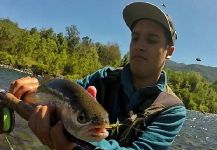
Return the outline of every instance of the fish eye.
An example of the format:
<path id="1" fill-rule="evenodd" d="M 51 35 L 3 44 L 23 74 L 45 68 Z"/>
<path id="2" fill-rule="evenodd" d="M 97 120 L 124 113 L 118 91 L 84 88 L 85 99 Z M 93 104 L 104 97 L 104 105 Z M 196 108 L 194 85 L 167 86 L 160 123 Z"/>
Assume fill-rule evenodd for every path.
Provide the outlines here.
<path id="1" fill-rule="evenodd" d="M 79 113 L 77 120 L 79 123 L 85 123 L 86 121 L 85 115 L 82 111 L 81 113 Z"/>

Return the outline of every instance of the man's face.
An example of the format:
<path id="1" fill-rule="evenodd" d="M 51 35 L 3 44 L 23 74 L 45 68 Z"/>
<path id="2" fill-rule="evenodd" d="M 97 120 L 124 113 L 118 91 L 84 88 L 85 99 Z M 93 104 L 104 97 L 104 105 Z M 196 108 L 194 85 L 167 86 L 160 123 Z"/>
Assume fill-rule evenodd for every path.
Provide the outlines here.
<path id="1" fill-rule="evenodd" d="M 154 75 L 159 73 L 162 69 L 166 60 L 167 52 L 167 48 L 170 46 L 167 46 L 163 27 L 157 23 L 153 21 L 145 19 L 138 21 L 134 27 L 132 33 L 131 41 L 130 46 L 130 65 L 132 73 L 138 77 L 145 77 Z"/>

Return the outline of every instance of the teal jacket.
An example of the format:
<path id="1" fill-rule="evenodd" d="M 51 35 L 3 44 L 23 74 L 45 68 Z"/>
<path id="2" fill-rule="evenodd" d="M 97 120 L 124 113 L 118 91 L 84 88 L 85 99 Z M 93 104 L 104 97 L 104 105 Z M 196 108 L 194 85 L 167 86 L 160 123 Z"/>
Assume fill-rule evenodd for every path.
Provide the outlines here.
<path id="1" fill-rule="evenodd" d="M 154 119 L 150 124 L 144 131 L 142 135 L 135 140 L 130 147 L 121 147 L 116 140 L 107 140 L 105 139 L 99 142 L 90 143 L 105 150 L 126 150 L 130 149 L 139 150 L 164 150 L 168 148 L 172 143 L 179 132 L 185 120 L 186 114 L 186 110 L 184 106 L 174 106 L 167 109 L 162 112 L 156 117 Z M 132 110 L 142 101 L 144 96 L 147 96 L 154 92 L 159 92 L 164 91 L 167 84 L 167 79 L 165 71 L 162 72 L 159 80 L 155 86 L 147 87 L 142 88 L 138 90 L 135 89 L 132 82 L 131 72 L 128 65 L 122 69 L 121 74 L 121 82 L 125 96 L 124 96 L 122 101 L 124 100 L 128 110 Z M 97 79 L 106 77 L 108 72 L 114 69 L 110 67 L 105 67 L 88 76 L 83 79 L 77 81 L 77 83 L 86 88 L 91 85 L 93 85 L 95 80 Z M 113 117 L 109 118 L 114 122 L 120 115 L 118 102 L 117 105 L 113 107 L 113 109 L 109 115 Z M 119 98 L 115 100 L 120 101 Z"/>

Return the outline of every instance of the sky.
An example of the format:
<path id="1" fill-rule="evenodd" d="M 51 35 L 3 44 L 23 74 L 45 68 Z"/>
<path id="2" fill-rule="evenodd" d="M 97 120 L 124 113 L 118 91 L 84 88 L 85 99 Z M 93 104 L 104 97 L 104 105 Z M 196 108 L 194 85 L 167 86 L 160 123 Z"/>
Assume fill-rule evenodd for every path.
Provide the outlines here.
<path id="1" fill-rule="evenodd" d="M 117 43 L 120 48 L 122 56 L 129 50 L 130 36 L 130 32 L 125 23 L 122 16 L 122 11 L 125 6 L 134 1 L 130 0 L 0 0 L 0 18 L 8 18 L 14 22 L 18 23 L 19 27 L 29 29 L 36 27 L 37 29 L 48 28 L 52 28 L 57 33 L 61 32 L 65 34 L 66 32 L 66 27 L 75 24 L 80 32 L 80 37 L 88 36 L 95 42 L 100 42 L 105 44 L 110 43 Z M 160 8 L 171 16 L 175 24 L 178 35 L 178 38 L 176 42 L 175 51 L 171 59 L 172 60 L 179 63 L 192 64 L 201 64 L 201 65 L 217 67 L 217 0 L 150 0 L 144 2 L 150 2 L 160 7 Z M 195 58 L 201 58 L 202 62 L 197 62 Z M 167 6 L 163 8 L 162 3 Z"/>

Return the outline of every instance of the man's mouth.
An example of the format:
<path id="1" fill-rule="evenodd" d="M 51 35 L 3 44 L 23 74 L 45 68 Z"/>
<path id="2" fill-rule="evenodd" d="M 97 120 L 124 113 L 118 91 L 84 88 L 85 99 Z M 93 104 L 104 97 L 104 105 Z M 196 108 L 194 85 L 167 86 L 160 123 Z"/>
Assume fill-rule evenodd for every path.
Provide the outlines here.
<path id="1" fill-rule="evenodd" d="M 136 55 L 132 57 L 132 60 L 140 61 L 143 60 L 147 60 L 144 56 L 138 55 Z"/>

